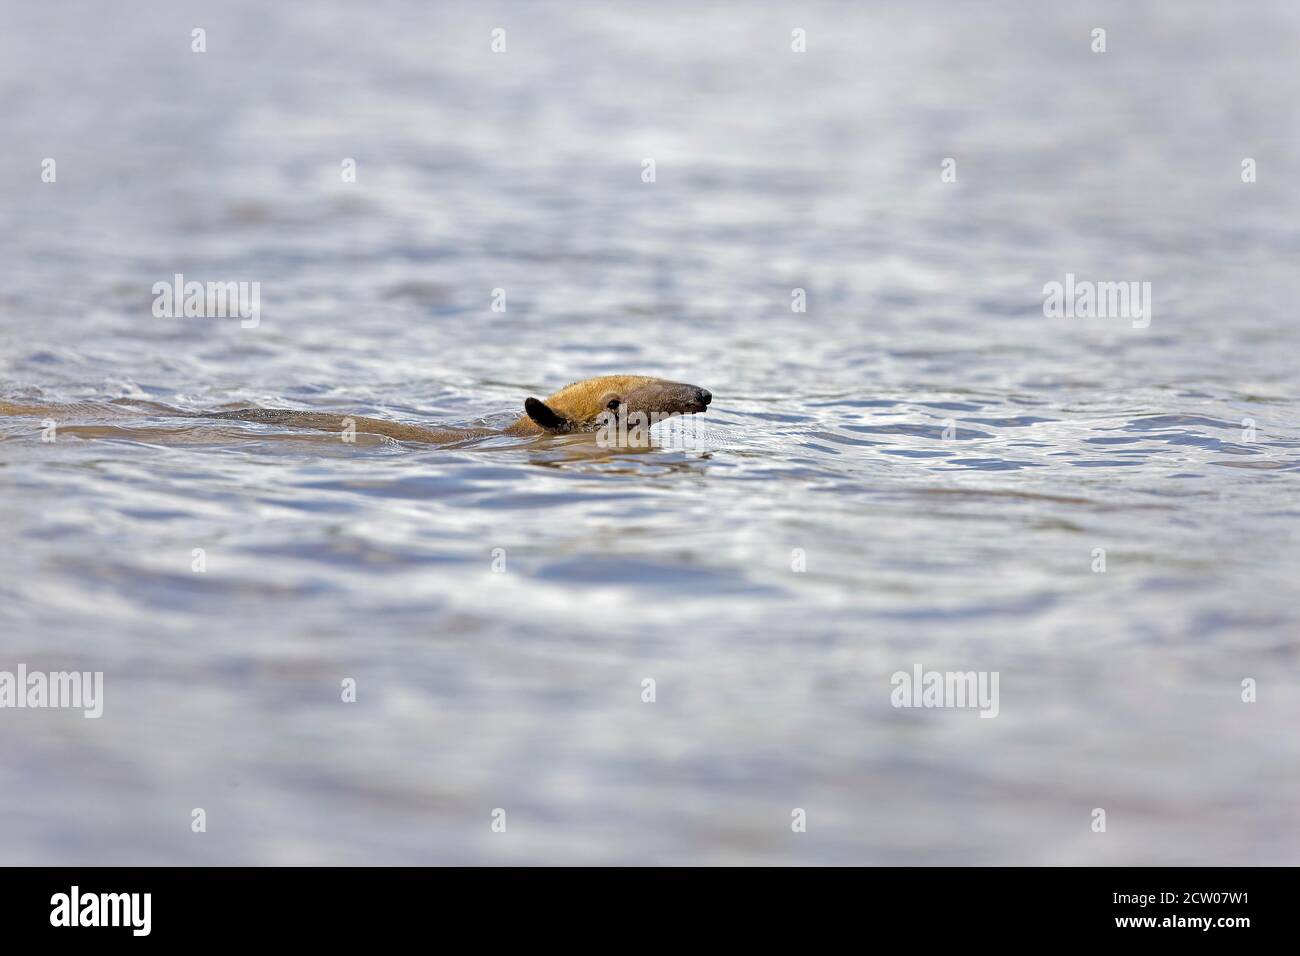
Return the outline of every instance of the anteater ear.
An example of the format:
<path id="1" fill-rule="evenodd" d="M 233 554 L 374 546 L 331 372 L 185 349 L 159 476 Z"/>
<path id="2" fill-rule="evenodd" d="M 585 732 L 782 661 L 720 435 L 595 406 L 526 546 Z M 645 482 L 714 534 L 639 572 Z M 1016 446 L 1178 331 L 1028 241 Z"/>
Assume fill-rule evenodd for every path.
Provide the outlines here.
<path id="1" fill-rule="evenodd" d="M 544 402 L 534 397 L 530 397 L 525 400 L 524 406 L 526 413 L 532 421 L 545 430 L 553 432 L 568 431 L 570 422 L 562 416 L 557 413 Z"/>

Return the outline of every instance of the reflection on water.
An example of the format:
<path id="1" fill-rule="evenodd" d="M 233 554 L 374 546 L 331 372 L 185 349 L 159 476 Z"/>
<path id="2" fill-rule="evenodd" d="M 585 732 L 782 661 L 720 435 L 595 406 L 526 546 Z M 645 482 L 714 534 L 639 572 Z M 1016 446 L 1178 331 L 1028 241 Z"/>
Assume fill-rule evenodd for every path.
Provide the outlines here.
<path id="1" fill-rule="evenodd" d="M 5 149 L 0 156 L 0 403 L 0 668 L 103 670 L 105 713 L 0 710 L 0 862 L 1294 863 L 1300 798 L 1300 659 L 1296 256 L 1300 250 L 1295 7 L 1266 4 L 1247 22 L 1214 3 L 1161 7 L 810 6 L 796 25 L 779 5 L 587 9 L 535 3 L 490 17 L 475 5 L 251 5 L 17 8 L 0 39 Z M 416 422 L 499 426 L 569 380 L 618 371 L 700 383 L 716 397 L 689 446 L 667 425 L 650 449 L 600 449 L 589 436 L 485 440 L 450 448 L 166 415 L 161 408 L 296 407 Z M 922 668 L 1000 672 L 1000 715 L 891 707 L 890 675 Z M 1044 318 L 1042 287 L 1067 275 L 1153 284 L 1153 322 Z M 150 287 L 179 273 L 203 281 L 261 282 L 261 322 L 153 317 Z M 90 402 L 46 443 L 40 408 Z M 1107 25 L 1110 52 L 1088 51 L 1095 24 Z M 491 55 L 488 35 L 506 26 L 510 52 Z M 807 29 L 808 53 L 789 53 L 791 27 Z M 190 29 L 202 22 L 210 50 L 190 53 Z M 208 811 L 208 834 L 189 832 L 192 808 Z M 494 807 L 508 809 L 508 834 L 490 832 Z M 1241 183 L 1242 157 L 1259 161 L 1258 182 Z M 43 157 L 57 159 L 57 182 L 39 181 Z M 790 832 L 792 808 L 807 810 L 807 833 Z M 1108 833 L 1090 831 L 1094 807 L 1108 811 Z M 957 182 L 939 181 L 943 158 L 956 158 Z"/>

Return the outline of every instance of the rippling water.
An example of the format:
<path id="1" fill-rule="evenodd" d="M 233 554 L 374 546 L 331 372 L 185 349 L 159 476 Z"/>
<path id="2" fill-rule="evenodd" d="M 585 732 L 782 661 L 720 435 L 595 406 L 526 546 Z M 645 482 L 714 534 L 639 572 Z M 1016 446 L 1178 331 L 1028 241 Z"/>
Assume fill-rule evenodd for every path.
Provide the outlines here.
<path id="1" fill-rule="evenodd" d="M 1295 863 L 1300 845 L 1300 663 L 1297 340 L 1300 246 L 1299 11 L 1293 4 L 1053 5 L 718 6 L 315 4 L 276 10 L 252 4 L 10 5 L 0 43 L 0 401 L 13 406 L 134 398 L 194 409 L 255 403 L 431 422 L 508 421 L 525 398 L 591 375 L 633 371 L 701 384 L 715 393 L 699 447 L 604 452 L 582 437 L 437 448 L 233 423 L 130 415 L 73 422 L 43 443 L 39 415 L 0 416 L 0 668 L 104 671 L 105 713 L 0 710 L 0 863 Z M 914 667 L 999 672 L 1000 714 L 892 708 L 889 675 Z M 154 318 L 151 287 L 179 272 L 194 280 L 261 282 L 261 321 Z M 1152 321 L 1044 318 L 1043 285 L 1065 277 L 1151 282 Z M 489 51 L 492 28 L 507 29 L 507 53 Z M 1105 55 L 1088 49 L 1096 26 L 1109 31 Z M 807 30 L 808 52 L 791 53 L 792 28 Z M 193 27 L 207 30 L 207 53 L 190 52 Z M 807 811 L 807 833 L 791 833 L 792 809 Z"/>

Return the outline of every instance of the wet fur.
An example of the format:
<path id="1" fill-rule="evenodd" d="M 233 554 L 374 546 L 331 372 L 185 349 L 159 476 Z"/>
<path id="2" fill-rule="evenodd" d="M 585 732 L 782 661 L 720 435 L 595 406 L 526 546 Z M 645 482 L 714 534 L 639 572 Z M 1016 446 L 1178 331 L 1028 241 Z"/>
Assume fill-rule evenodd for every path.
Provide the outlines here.
<path id="1" fill-rule="evenodd" d="M 612 410 L 623 416 L 638 412 L 653 415 L 704 413 L 712 394 L 697 386 L 646 376 L 616 375 L 598 377 L 572 383 L 543 400 L 530 399 L 526 406 L 528 413 L 504 431 L 509 434 L 539 434 L 545 431 L 591 431 L 599 427 L 601 416 Z M 565 427 L 553 428 L 540 423 L 531 403 L 538 403 L 565 423 Z M 616 409 L 611 409 L 608 403 L 615 397 L 620 401 Z"/>

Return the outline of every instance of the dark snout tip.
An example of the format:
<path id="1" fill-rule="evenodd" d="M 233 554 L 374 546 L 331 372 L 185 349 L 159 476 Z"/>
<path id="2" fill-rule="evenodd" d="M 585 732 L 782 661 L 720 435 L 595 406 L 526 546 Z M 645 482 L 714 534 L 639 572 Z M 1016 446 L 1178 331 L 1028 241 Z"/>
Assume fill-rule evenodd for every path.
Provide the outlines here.
<path id="1" fill-rule="evenodd" d="M 710 391 L 701 388 L 697 390 L 697 396 L 700 403 L 705 406 L 709 405 L 713 397 Z"/>

